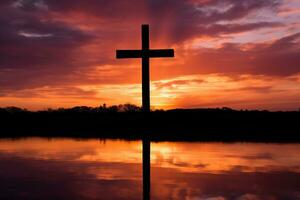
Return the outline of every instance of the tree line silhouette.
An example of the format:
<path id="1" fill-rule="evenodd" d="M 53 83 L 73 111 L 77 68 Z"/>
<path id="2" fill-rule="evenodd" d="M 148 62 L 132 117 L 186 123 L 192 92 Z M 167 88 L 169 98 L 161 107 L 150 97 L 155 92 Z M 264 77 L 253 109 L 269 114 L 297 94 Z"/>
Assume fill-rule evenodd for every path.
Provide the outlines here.
<path id="1" fill-rule="evenodd" d="M 299 123 L 300 115 L 300 111 L 283 111 L 273 112 L 265 110 L 236 110 L 228 108 L 186 109 L 158 110 L 153 110 L 149 113 L 143 113 L 141 107 L 131 104 L 127 104 L 108 106 L 105 104 L 97 107 L 78 106 L 71 108 L 48 109 L 40 111 L 31 111 L 16 107 L 12 107 L 0 108 L 0 137 L 18 137 L 31 136 L 54 137 L 71 137 L 88 138 L 92 137 L 105 138 L 139 139 L 146 134 L 153 140 L 212 141 L 263 141 L 292 142 L 300 141 L 300 128 Z"/>

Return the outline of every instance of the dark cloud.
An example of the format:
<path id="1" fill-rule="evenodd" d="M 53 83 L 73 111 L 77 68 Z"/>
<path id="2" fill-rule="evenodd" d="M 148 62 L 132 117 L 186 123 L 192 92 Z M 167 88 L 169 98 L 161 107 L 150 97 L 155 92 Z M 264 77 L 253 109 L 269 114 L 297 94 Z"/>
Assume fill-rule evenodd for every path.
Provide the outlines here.
<path id="1" fill-rule="evenodd" d="M 226 0 L 206 1 L 198 4 L 192 1 L 168 0 L 148 0 L 144 1 L 134 0 L 127 1 L 119 0 L 112 1 L 100 0 L 83 1 L 79 0 L 75 0 L 72 4 L 67 1 L 61 1 L 47 0 L 45 2 L 51 10 L 59 12 L 77 12 L 95 16 L 106 20 L 108 23 L 118 25 L 119 29 L 123 27 L 123 31 L 129 30 L 133 27 L 139 26 L 142 23 L 151 23 L 155 28 L 152 33 L 153 38 L 159 38 L 161 34 L 167 30 L 169 42 L 175 43 L 193 37 L 201 35 L 207 35 L 228 32 L 232 29 L 236 31 L 240 31 L 253 30 L 257 28 L 268 27 L 276 25 L 274 22 L 260 22 L 251 24 L 234 26 L 230 25 L 221 26 L 218 22 L 238 20 L 248 15 L 253 12 L 263 8 L 274 10 L 282 2 L 277 0 L 260 0 L 256 1 L 244 0 L 237 1 L 233 0 Z M 229 8 L 224 10 L 224 6 Z"/>
<path id="2" fill-rule="evenodd" d="M 243 44 L 231 43 L 223 44 L 222 48 L 212 49 L 208 49 L 204 48 L 198 49 L 198 52 L 189 58 L 185 64 L 188 68 L 190 73 L 242 73 L 259 74 L 279 76 L 289 76 L 300 72 L 300 33 L 295 33 L 297 34 L 290 35 L 277 40 L 270 44 L 264 44 L 266 43 L 258 44 L 253 43 Z"/>
<path id="3" fill-rule="evenodd" d="M 31 12 L 31 11 L 46 10 L 48 9 L 48 7 L 44 2 L 44 0 L 13 0 L 15 1 L 11 1 L 11 6 L 12 6 L 16 8 L 23 9 L 23 10 Z"/>
<path id="4" fill-rule="evenodd" d="M 262 94 L 268 93 L 276 90 L 272 87 L 274 86 L 250 86 L 248 87 L 244 87 L 233 89 L 225 89 L 224 91 L 230 92 L 235 91 L 246 91 L 251 92 L 264 93 Z"/>
<path id="5" fill-rule="evenodd" d="M 171 15 L 171 19 L 168 21 L 170 29 L 170 40 L 174 42 L 192 38 L 197 36 L 206 35 L 215 35 L 224 33 L 241 32 L 258 28 L 274 26 L 276 24 L 261 21 L 261 22 L 240 25 L 236 24 L 232 25 L 229 24 L 221 25 L 217 23 L 222 22 L 231 22 L 235 20 L 240 20 L 253 12 L 263 8 L 275 9 L 279 5 L 279 1 L 268 0 L 266 1 L 255 1 L 243 0 L 239 1 L 229 0 L 204 1 L 196 6 L 185 1 L 177 1 L 175 2 L 171 0 L 163 1 L 163 3 L 158 3 L 158 0 L 152 1 L 148 0 L 150 5 L 155 5 L 157 6 L 152 6 L 151 15 L 156 17 L 152 18 L 151 22 L 162 29 L 166 25 L 163 19 L 167 17 Z M 227 9 L 223 9 L 228 6 L 230 7 Z M 169 12 L 173 12 L 172 16 Z"/>
<path id="6" fill-rule="evenodd" d="M 11 0 L 9 5 L 0 7 L 1 14 L 0 19 L 1 24 L 0 31 L 0 89 L 26 87 L 32 85 L 37 85 L 41 86 L 50 84 L 62 78 L 62 76 L 72 72 L 84 62 L 77 57 L 75 51 L 82 45 L 93 39 L 92 35 L 82 31 L 77 28 L 61 22 L 53 22 L 47 18 L 48 12 L 38 12 L 23 10 L 23 7 L 15 7 Z M 31 3 L 35 1 L 16 1 L 20 3 L 24 2 Z"/>
<path id="7" fill-rule="evenodd" d="M 201 32 L 204 34 L 211 36 L 218 36 L 221 34 L 228 34 L 239 33 L 253 30 L 257 30 L 261 28 L 273 27 L 277 27 L 282 25 L 281 24 L 276 22 L 256 22 L 258 23 L 253 23 L 237 24 L 239 23 L 233 24 L 227 24 L 223 25 L 219 24 L 215 24 L 210 26 L 203 26 L 203 30 Z"/>
<path id="8" fill-rule="evenodd" d="M 27 98 L 32 98 L 33 96 L 36 98 L 58 98 L 85 99 L 89 100 L 93 99 L 98 101 L 103 100 L 107 100 L 97 97 L 97 92 L 93 90 L 94 91 L 88 91 L 78 88 L 70 86 L 60 87 L 49 87 L 49 86 L 44 88 L 30 89 L 32 90 L 21 89 L 17 91 L 11 90 L 7 90 L 2 93 L 2 95 L 0 92 L 0 96 L 5 97 Z"/>

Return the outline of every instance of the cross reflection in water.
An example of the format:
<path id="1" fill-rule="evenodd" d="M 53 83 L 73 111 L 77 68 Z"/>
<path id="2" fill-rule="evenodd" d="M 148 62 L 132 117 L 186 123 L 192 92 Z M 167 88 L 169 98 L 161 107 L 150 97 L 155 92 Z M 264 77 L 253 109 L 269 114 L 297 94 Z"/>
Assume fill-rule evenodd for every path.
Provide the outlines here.
<path id="1" fill-rule="evenodd" d="M 143 151 L 143 200 L 150 200 L 150 188 L 151 184 L 150 175 L 150 170 L 151 166 L 150 161 L 150 139 L 146 136 L 145 135 L 142 141 Z"/>

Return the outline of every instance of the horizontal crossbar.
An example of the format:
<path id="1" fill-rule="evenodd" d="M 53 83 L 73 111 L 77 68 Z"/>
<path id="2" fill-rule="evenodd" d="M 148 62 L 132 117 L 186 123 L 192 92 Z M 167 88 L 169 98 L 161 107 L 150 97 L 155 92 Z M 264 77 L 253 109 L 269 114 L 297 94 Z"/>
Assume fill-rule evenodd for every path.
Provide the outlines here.
<path id="1" fill-rule="evenodd" d="M 174 50 L 172 49 L 152 49 L 154 50 L 149 50 L 148 55 L 150 57 L 154 57 L 152 58 L 159 57 L 174 57 Z"/>
<path id="2" fill-rule="evenodd" d="M 140 50 L 117 50 L 116 53 L 116 57 L 117 59 L 128 58 L 141 58 L 142 56 L 142 51 Z"/>
<path id="3" fill-rule="evenodd" d="M 163 57 L 174 57 L 174 50 L 172 49 L 154 49 L 152 50 L 117 50 L 116 53 L 116 58 L 118 59 L 129 58 L 133 58 L 150 57 L 154 58 Z"/>

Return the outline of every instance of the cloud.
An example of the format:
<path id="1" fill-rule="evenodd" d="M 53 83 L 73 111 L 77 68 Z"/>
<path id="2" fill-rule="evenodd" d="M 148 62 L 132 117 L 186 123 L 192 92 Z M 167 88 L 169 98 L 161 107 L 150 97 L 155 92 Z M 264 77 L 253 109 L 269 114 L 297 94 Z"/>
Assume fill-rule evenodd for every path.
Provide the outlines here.
<path id="1" fill-rule="evenodd" d="M 154 85 L 158 90 L 166 88 L 167 89 L 174 89 L 179 86 L 184 85 L 184 86 L 188 85 L 192 83 L 197 83 L 199 84 L 204 82 L 204 80 L 198 79 L 176 79 L 178 80 L 173 80 L 162 82 L 160 81 L 154 82 Z"/>
<path id="2" fill-rule="evenodd" d="M 248 43 L 244 44 L 232 43 L 225 43 L 219 48 L 201 48 L 197 50 L 189 50 L 194 52 L 185 64 L 191 73 L 215 73 L 219 72 L 228 73 L 240 73 L 259 74 L 281 76 L 290 76 L 300 72 L 300 55 L 299 51 L 300 41 L 300 33 L 296 33 L 285 37 L 283 37 L 270 43 Z"/>
<path id="3" fill-rule="evenodd" d="M 136 27 L 143 23 L 149 23 L 157 27 L 152 33 L 153 38 L 160 38 L 162 32 L 169 33 L 166 39 L 173 43 L 185 40 L 195 36 L 222 33 L 226 30 L 229 32 L 228 27 L 219 25 L 216 23 L 227 21 L 238 20 L 260 9 L 264 9 L 275 10 L 280 5 L 281 1 L 268 0 L 262 1 L 263 0 L 255 1 L 243 0 L 237 1 L 231 0 L 203 1 L 199 2 L 174 0 L 150 0 L 142 1 L 134 0 L 126 1 L 118 0 L 112 1 L 98 0 L 84 1 L 76 0 L 71 4 L 66 1 L 58 1 L 48 0 L 44 2 L 49 6 L 49 9 L 55 12 L 78 13 L 99 18 L 111 27 L 118 24 L 119 28 L 124 29 L 127 25 L 127 29 L 132 30 L 128 27 Z M 262 22 L 245 25 L 238 25 L 231 30 L 235 31 L 245 31 L 250 29 L 254 29 L 258 27 L 267 27 L 275 25 L 276 23 L 260 21 Z M 229 8 L 224 10 L 225 6 Z"/>
<path id="4" fill-rule="evenodd" d="M 15 0 L 12 4 L 13 7 L 23 9 L 28 11 L 43 10 L 48 10 L 48 6 L 45 4 L 43 0 Z"/>
<path id="5" fill-rule="evenodd" d="M 257 196 L 258 195 L 251 194 L 245 194 L 237 198 L 237 200 L 259 200 L 262 199 Z"/>
<path id="6" fill-rule="evenodd" d="M 2 25 L 0 28 L 0 73 L 1 79 L 0 84 L 0 88 L 28 87 L 28 85 L 35 84 L 35 86 L 48 85 L 50 80 L 53 82 L 62 77 L 62 74 L 70 73 L 80 65 L 80 61 L 76 56 L 76 49 L 92 39 L 94 37 L 89 34 L 81 31 L 75 27 L 71 27 L 63 23 L 53 22 L 48 19 L 41 20 L 48 15 L 47 14 L 25 11 L 9 6 L 7 7 L 0 7 L 1 14 L 0 21 Z"/>
<path id="7" fill-rule="evenodd" d="M 90 99 L 96 99 L 100 100 L 100 98 L 97 98 L 97 92 L 93 90 L 84 90 L 80 88 L 74 87 L 51 87 L 47 86 L 49 87 L 36 88 L 31 90 L 21 90 L 17 92 L 7 91 L 6 92 L 3 96 L 3 97 L 7 97 L 28 98 L 36 97 L 41 98 L 52 98 L 57 97 L 62 98 L 85 99 L 83 98 Z"/>

